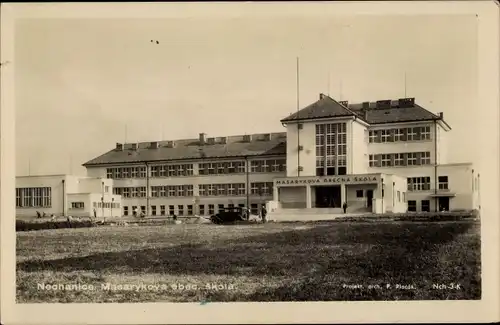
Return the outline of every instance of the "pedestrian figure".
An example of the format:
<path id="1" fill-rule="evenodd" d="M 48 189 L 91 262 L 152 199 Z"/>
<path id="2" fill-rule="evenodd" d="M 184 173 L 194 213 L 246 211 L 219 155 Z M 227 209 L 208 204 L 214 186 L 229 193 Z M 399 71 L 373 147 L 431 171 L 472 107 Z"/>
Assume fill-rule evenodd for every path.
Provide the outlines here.
<path id="1" fill-rule="evenodd" d="M 345 202 L 343 203 L 343 207 L 344 215 L 346 213 L 347 209 L 347 203 Z"/>
<path id="2" fill-rule="evenodd" d="M 261 212 L 261 216 L 263 224 L 264 223 L 266 223 L 267 210 L 265 206 L 266 205 L 262 205 Z"/>
<path id="3" fill-rule="evenodd" d="M 36 211 L 37 217 L 37 218 L 41 218 L 42 217 L 40 212 L 38 211 Z"/>
<path id="4" fill-rule="evenodd" d="M 93 210 L 94 219 L 98 218 L 97 217 L 97 213 L 95 207 Z"/>

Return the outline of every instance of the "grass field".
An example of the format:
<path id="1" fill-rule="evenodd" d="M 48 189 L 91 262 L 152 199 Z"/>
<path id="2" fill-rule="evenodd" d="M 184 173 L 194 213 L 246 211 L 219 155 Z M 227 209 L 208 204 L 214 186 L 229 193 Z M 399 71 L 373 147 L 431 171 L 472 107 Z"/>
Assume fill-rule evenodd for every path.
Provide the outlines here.
<path id="1" fill-rule="evenodd" d="M 479 222 L 471 221 L 458 222 L 282 223 L 225 226 L 184 224 L 164 226 L 120 227 L 104 227 L 48 230 L 17 233 L 17 302 L 147 302 L 158 301 L 181 302 L 234 301 L 303 301 L 481 299 Z M 81 284 L 79 290 L 41 289 L 42 284 L 59 285 Z M 114 285 L 145 285 L 138 288 L 115 287 Z M 449 287 L 438 289 L 432 285 L 445 285 Z"/>

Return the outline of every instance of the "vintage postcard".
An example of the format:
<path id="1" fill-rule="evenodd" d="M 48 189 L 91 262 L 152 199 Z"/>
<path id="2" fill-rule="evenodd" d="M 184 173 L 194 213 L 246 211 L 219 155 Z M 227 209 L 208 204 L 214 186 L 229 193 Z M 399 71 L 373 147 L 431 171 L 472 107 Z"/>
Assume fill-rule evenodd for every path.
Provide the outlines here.
<path id="1" fill-rule="evenodd" d="M 197 323 L 494 321 L 498 312 L 498 168 L 498 5 L 493 1 L 432 3 L 286 3 L 2 4 L 2 184 L 2 315 L 6 323 Z"/>

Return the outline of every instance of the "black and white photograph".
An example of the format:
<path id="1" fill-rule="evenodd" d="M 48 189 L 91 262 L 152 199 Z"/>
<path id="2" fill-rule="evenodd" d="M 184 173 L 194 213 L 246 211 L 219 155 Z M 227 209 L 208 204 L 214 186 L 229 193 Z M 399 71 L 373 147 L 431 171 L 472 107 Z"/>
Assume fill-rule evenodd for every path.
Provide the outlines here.
<path id="1" fill-rule="evenodd" d="M 116 15 L 23 17 L 13 21 L 13 56 L 2 61 L 2 71 L 12 68 L 15 188 L 1 188 L 11 192 L 13 214 L 1 214 L 15 223 L 15 304 L 190 303 L 204 309 L 218 303 L 482 301 L 484 294 L 482 239 L 485 220 L 499 218 L 483 208 L 496 194 L 485 186 L 492 183 L 491 163 L 496 164 L 498 153 L 492 151 L 490 164 L 484 162 L 485 113 L 478 113 L 481 100 L 479 14 L 326 14 L 334 3 L 316 3 L 316 16 L 307 11 L 293 15 L 265 13 L 266 3 L 248 3 L 254 14 L 171 16 Z M 295 4 L 269 3 L 274 10 Z"/>

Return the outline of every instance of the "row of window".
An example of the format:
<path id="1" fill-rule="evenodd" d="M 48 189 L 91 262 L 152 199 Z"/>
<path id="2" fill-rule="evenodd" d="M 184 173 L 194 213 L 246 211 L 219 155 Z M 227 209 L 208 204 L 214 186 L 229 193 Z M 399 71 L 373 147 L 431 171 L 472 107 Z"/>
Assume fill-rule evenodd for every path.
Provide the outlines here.
<path id="1" fill-rule="evenodd" d="M 35 188 L 16 188 L 16 207 L 21 208 L 28 208 L 34 207 L 47 208 L 51 208 L 51 187 L 37 187 Z"/>
<path id="2" fill-rule="evenodd" d="M 108 208 L 111 209 L 111 208 L 114 209 L 120 208 L 120 204 L 115 202 L 94 202 L 93 204 L 93 208 L 96 209 Z"/>
<path id="3" fill-rule="evenodd" d="M 430 126 L 426 126 L 424 127 L 416 127 L 402 128 L 386 129 L 369 131 L 369 142 L 372 143 L 403 142 L 404 141 L 416 141 L 429 140 L 431 139 Z"/>
<path id="4" fill-rule="evenodd" d="M 341 168 L 347 166 L 347 142 L 346 123 L 332 123 L 330 124 L 317 124 L 316 127 L 315 139 L 316 151 L 316 159 L 317 175 L 340 175 Z"/>
<path id="5" fill-rule="evenodd" d="M 155 178 L 156 177 L 170 177 L 185 176 L 189 176 L 193 175 L 193 164 L 178 164 L 176 165 L 155 165 L 151 166 L 151 177 Z"/>
<path id="6" fill-rule="evenodd" d="M 381 154 L 369 155 L 369 167 L 382 167 L 403 166 L 407 166 L 430 165 L 431 163 L 430 152 L 411 152 L 407 153 L 397 153 Z"/>
<path id="7" fill-rule="evenodd" d="M 216 213 L 216 207 L 218 213 L 224 210 L 226 206 L 223 204 L 214 205 L 216 204 L 201 204 L 196 207 L 195 205 L 168 205 L 170 206 L 163 205 L 157 206 L 152 204 L 150 212 L 152 216 L 156 216 L 161 215 L 161 216 L 172 215 L 182 216 L 203 215 L 212 215 Z M 129 206 L 123 206 L 123 213 L 125 217 L 131 215 L 136 216 L 140 214 L 146 214 L 146 206 L 131 206 L 129 210 Z M 251 214 L 258 214 L 262 204 L 250 204 Z M 235 204 L 228 204 L 227 207 L 230 208 L 236 207 Z M 238 204 L 237 206 L 243 208 L 245 207 L 245 204 Z M 168 213 L 166 212 L 168 207 Z"/>
<path id="8" fill-rule="evenodd" d="M 408 190 L 411 191 L 427 191 L 431 189 L 431 178 L 429 177 L 412 177 L 407 179 Z M 438 189 L 443 190 L 448 190 L 448 176 L 439 176 L 438 179 Z"/>
<path id="9" fill-rule="evenodd" d="M 430 212 L 430 200 L 422 200 L 421 203 L 421 211 L 424 212 Z M 417 201 L 413 200 L 409 200 L 408 203 L 408 211 L 411 212 L 416 212 L 417 210 Z"/>
<path id="10" fill-rule="evenodd" d="M 199 163 L 199 175 L 218 175 L 246 173 L 245 161 L 228 161 L 230 162 Z M 193 164 L 177 164 L 173 165 L 151 165 L 151 178 L 166 177 L 191 176 L 194 175 Z M 107 168 L 107 178 L 117 179 L 138 178 L 147 178 L 147 172 L 146 165 L 136 167 Z M 255 173 L 282 172 L 286 170 L 286 159 L 269 159 L 265 160 L 255 160 L 251 161 L 251 172 Z"/>
<path id="11" fill-rule="evenodd" d="M 228 184 L 199 184 L 199 196 L 237 196 L 246 195 L 245 184 L 243 183 L 232 183 Z M 151 197 L 194 197 L 193 185 L 170 185 L 166 186 L 151 186 Z M 133 198 L 138 197 L 145 198 L 147 194 L 145 185 L 140 187 L 117 187 L 113 188 L 113 194 L 120 195 L 126 198 Z M 258 195 L 272 195 L 273 191 L 273 182 L 256 182 L 251 184 L 251 194 Z"/>
<path id="12" fill-rule="evenodd" d="M 144 166 L 137 166 L 135 167 L 129 167 L 111 168 L 107 168 L 107 178 L 110 179 L 117 179 L 138 178 L 146 178 L 147 173 L 146 171 L 146 167 Z"/>

